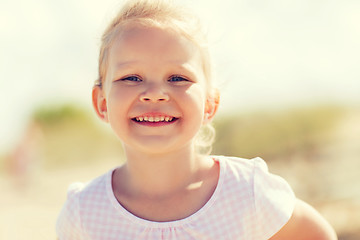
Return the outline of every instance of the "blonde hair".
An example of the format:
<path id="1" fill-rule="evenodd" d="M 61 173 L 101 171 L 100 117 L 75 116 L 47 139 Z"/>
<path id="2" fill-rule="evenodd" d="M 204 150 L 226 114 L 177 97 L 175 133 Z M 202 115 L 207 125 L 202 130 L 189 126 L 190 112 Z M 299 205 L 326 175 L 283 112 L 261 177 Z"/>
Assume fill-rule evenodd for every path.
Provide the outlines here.
<path id="1" fill-rule="evenodd" d="M 108 68 L 109 54 L 113 41 L 123 29 L 131 24 L 138 24 L 146 26 L 169 27 L 188 39 L 196 45 L 200 51 L 204 75 L 207 82 L 207 93 L 210 94 L 213 87 L 212 72 L 210 56 L 208 48 L 207 38 L 203 32 L 199 19 L 187 9 L 176 4 L 171 0 L 128 0 L 105 30 L 102 36 L 99 58 L 99 76 L 95 83 L 95 85 L 101 88 L 106 78 L 106 73 Z M 215 130 L 209 123 L 198 132 L 205 132 L 211 134 L 198 134 L 196 141 L 197 149 L 201 149 L 200 152 L 207 153 L 211 152 L 211 147 L 214 137 Z M 203 150 L 209 148 L 209 150 Z"/>

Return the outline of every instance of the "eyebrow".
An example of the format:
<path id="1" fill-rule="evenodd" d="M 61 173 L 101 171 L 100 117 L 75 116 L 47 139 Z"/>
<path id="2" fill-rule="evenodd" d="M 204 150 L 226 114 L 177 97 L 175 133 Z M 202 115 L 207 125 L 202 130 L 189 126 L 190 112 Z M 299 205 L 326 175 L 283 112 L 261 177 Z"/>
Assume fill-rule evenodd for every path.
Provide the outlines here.
<path id="1" fill-rule="evenodd" d="M 171 66 L 170 71 L 177 71 L 181 72 L 178 74 L 185 73 L 183 74 L 188 76 L 188 77 L 193 79 L 198 78 L 196 71 L 192 65 L 188 63 L 183 63 L 183 61 L 178 60 L 174 59 L 176 60 L 168 61 L 168 64 Z M 125 69 L 136 69 L 136 65 L 140 63 L 141 63 L 141 61 L 135 60 L 131 60 L 122 62 L 121 61 L 117 62 L 115 66 L 116 66 L 115 71 L 117 71 Z"/>
<path id="2" fill-rule="evenodd" d="M 187 63 L 182 63 L 184 64 L 180 64 L 176 65 L 176 68 L 182 71 L 188 72 L 190 74 L 195 76 L 196 75 L 196 71 L 192 65 Z"/>
<path id="3" fill-rule="evenodd" d="M 116 69 L 123 68 L 133 65 L 139 61 L 135 61 L 135 60 L 133 61 L 117 62 L 116 65 Z"/>
<path id="4" fill-rule="evenodd" d="M 173 60 L 175 61 L 169 61 L 169 65 L 173 67 L 172 68 L 181 70 L 186 71 L 195 72 L 193 67 L 191 67 L 191 65 L 187 63 L 181 63 L 181 61 Z M 135 61 L 130 61 L 120 62 L 116 63 L 116 69 L 118 69 L 130 67 L 137 64 L 138 63 L 142 62 L 141 61 L 133 60 Z"/>

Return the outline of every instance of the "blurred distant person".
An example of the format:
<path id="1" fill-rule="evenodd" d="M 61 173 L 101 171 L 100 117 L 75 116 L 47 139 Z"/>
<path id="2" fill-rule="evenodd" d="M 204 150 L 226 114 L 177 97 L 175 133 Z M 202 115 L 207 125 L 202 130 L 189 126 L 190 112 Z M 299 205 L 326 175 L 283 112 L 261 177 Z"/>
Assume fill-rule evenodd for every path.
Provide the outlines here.
<path id="1" fill-rule="evenodd" d="M 27 187 L 30 183 L 31 179 L 32 171 L 35 167 L 39 161 L 40 155 L 41 157 L 40 148 L 42 133 L 40 128 L 35 122 L 29 124 L 24 133 L 21 139 L 14 149 L 10 154 L 8 158 L 8 171 L 13 180 L 15 184 L 19 189 L 23 189 Z"/>

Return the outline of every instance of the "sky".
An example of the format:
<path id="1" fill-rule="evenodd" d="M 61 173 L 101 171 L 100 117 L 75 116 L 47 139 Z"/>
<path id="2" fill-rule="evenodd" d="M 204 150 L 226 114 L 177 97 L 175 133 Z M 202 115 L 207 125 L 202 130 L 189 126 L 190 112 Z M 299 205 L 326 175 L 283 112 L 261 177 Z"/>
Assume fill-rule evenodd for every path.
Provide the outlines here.
<path id="1" fill-rule="evenodd" d="M 289 107 L 299 105 L 331 103 L 360 106 L 360 1 L 354 0 L 277 0 L 273 1 L 257 0 L 183 0 L 201 19 L 208 33 L 212 57 L 215 64 L 216 76 L 221 93 L 221 103 L 220 112 L 240 112 L 263 108 Z M 0 81 L 2 88 L 0 95 L 0 153 L 12 147 L 19 139 L 33 110 L 40 106 L 55 103 L 69 102 L 91 108 L 90 94 L 93 83 L 97 76 L 97 62 L 101 34 L 107 24 L 115 14 L 122 2 L 118 0 L 91 1 L 87 0 L 0 0 Z"/>

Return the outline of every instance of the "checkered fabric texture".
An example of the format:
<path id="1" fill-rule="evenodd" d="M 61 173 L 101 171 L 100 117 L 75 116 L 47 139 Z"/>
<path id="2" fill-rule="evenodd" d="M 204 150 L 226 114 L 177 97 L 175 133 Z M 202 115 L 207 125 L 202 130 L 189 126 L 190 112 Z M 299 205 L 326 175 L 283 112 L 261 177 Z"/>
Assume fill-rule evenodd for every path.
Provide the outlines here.
<path id="1" fill-rule="evenodd" d="M 247 240 L 264 240 L 268 239 L 281 229 L 284 224 L 289 220 L 294 209 L 295 197 L 292 190 L 285 180 L 278 176 L 269 173 L 266 163 L 261 158 L 247 159 L 219 156 L 210 156 L 220 164 L 220 175 L 216 189 L 209 201 L 198 211 L 184 219 L 168 222 L 153 222 L 139 218 L 129 212 L 119 204 L 114 195 L 111 184 L 112 170 L 87 184 L 75 183 L 70 186 L 67 200 L 58 218 L 56 226 L 57 234 L 60 240 L 145 240 L 179 240 L 216 240 L 227 239 L 232 240 L 236 239 Z"/>

